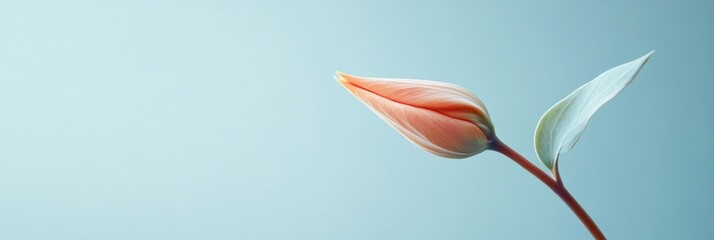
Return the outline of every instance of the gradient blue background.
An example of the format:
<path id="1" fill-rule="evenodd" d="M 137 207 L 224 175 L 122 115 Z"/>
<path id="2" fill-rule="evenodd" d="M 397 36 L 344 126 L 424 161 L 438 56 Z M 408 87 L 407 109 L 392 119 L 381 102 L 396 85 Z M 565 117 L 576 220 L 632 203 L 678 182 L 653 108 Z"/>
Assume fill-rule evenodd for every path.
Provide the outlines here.
<path id="1" fill-rule="evenodd" d="M 421 151 L 389 127 L 331 78 L 335 70 L 366 76 L 431 79 L 458 84 L 474 91 L 488 106 L 500 138 L 536 162 L 531 136 L 539 116 L 558 100 L 607 69 L 657 50 L 631 87 L 597 113 L 577 146 L 560 160 L 565 183 L 611 239 L 714 239 L 714 149 L 712 145 L 714 104 L 714 16 L 711 1 L 547 1 L 493 2 L 365 1 L 338 2 L 212 1 L 5 1 L 0 4 L 0 239 L 588 239 L 587 231 L 563 203 L 541 183 L 504 157 L 490 151 L 466 160 L 446 160 Z"/>

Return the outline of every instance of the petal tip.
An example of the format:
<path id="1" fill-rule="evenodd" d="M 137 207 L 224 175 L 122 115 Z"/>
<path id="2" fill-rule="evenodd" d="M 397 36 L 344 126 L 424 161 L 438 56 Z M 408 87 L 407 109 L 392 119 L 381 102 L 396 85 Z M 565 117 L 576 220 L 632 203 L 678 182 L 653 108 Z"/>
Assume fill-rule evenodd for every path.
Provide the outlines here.
<path id="1" fill-rule="evenodd" d="M 355 84 L 361 81 L 361 79 L 360 78 L 353 75 L 348 74 L 340 71 L 335 71 L 336 74 L 335 79 L 342 84 L 347 84 L 347 83 L 351 84 Z"/>
<path id="2" fill-rule="evenodd" d="M 342 84 L 347 83 L 347 81 L 343 76 L 344 74 L 345 76 L 345 74 L 339 71 L 335 71 L 336 76 L 333 76 L 333 78 L 337 81 Z"/>
<path id="3" fill-rule="evenodd" d="M 336 75 L 343 79 L 347 80 L 348 79 L 353 76 L 340 71 L 335 71 Z"/>

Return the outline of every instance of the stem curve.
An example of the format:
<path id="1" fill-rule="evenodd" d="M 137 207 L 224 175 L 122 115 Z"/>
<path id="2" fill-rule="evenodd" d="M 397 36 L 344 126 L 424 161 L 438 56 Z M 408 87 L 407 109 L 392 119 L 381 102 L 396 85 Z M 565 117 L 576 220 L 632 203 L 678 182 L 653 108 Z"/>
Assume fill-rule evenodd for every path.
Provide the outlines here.
<path id="1" fill-rule="evenodd" d="M 585 226 L 594 238 L 598 240 L 604 240 L 606 239 L 604 235 L 593 220 L 576 200 L 568 191 L 562 183 L 562 181 L 554 179 L 546 173 L 534 165 L 528 160 L 497 138 L 495 138 L 491 144 L 490 149 L 500 153 L 510 158 L 526 170 L 537 178 L 552 190 L 557 195 L 558 195 L 573 212 Z"/>

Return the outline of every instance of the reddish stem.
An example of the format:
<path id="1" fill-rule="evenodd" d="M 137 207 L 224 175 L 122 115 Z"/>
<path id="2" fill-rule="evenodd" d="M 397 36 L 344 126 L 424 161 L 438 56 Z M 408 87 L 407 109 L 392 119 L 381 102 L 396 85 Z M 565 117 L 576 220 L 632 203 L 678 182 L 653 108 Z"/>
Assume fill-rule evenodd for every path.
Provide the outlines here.
<path id="1" fill-rule="evenodd" d="M 562 199 L 586 227 L 595 239 L 602 240 L 606 239 L 604 235 L 595 223 L 586 212 L 564 186 L 562 182 L 554 179 L 537 167 L 524 157 L 498 139 L 495 139 L 492 144 L 490 149 L 501 153 L 510 158 L 529 172 L 550 188 L 552 191 Z"/>

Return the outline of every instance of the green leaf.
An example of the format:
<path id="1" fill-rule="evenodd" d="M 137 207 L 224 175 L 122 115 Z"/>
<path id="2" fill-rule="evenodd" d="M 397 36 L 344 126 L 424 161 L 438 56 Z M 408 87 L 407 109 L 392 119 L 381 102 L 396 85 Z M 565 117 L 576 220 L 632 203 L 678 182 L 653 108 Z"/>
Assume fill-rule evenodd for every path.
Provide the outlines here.
<path id="1" fill-rule="evenodd" d="M 637 75 L 654 51 L 653 51 L 633 61 L 615 67 L 601 74 L 591 81 L 583 85 L 550 108 L 541 118 L 536 128 L 535 135 L 535 147 L 538 158 L 555 174 L 557 174 L 557 162 L 560 154 L 569 151 L 579 139 L 592 116 L 597 110 L 623 90 Z"/>

